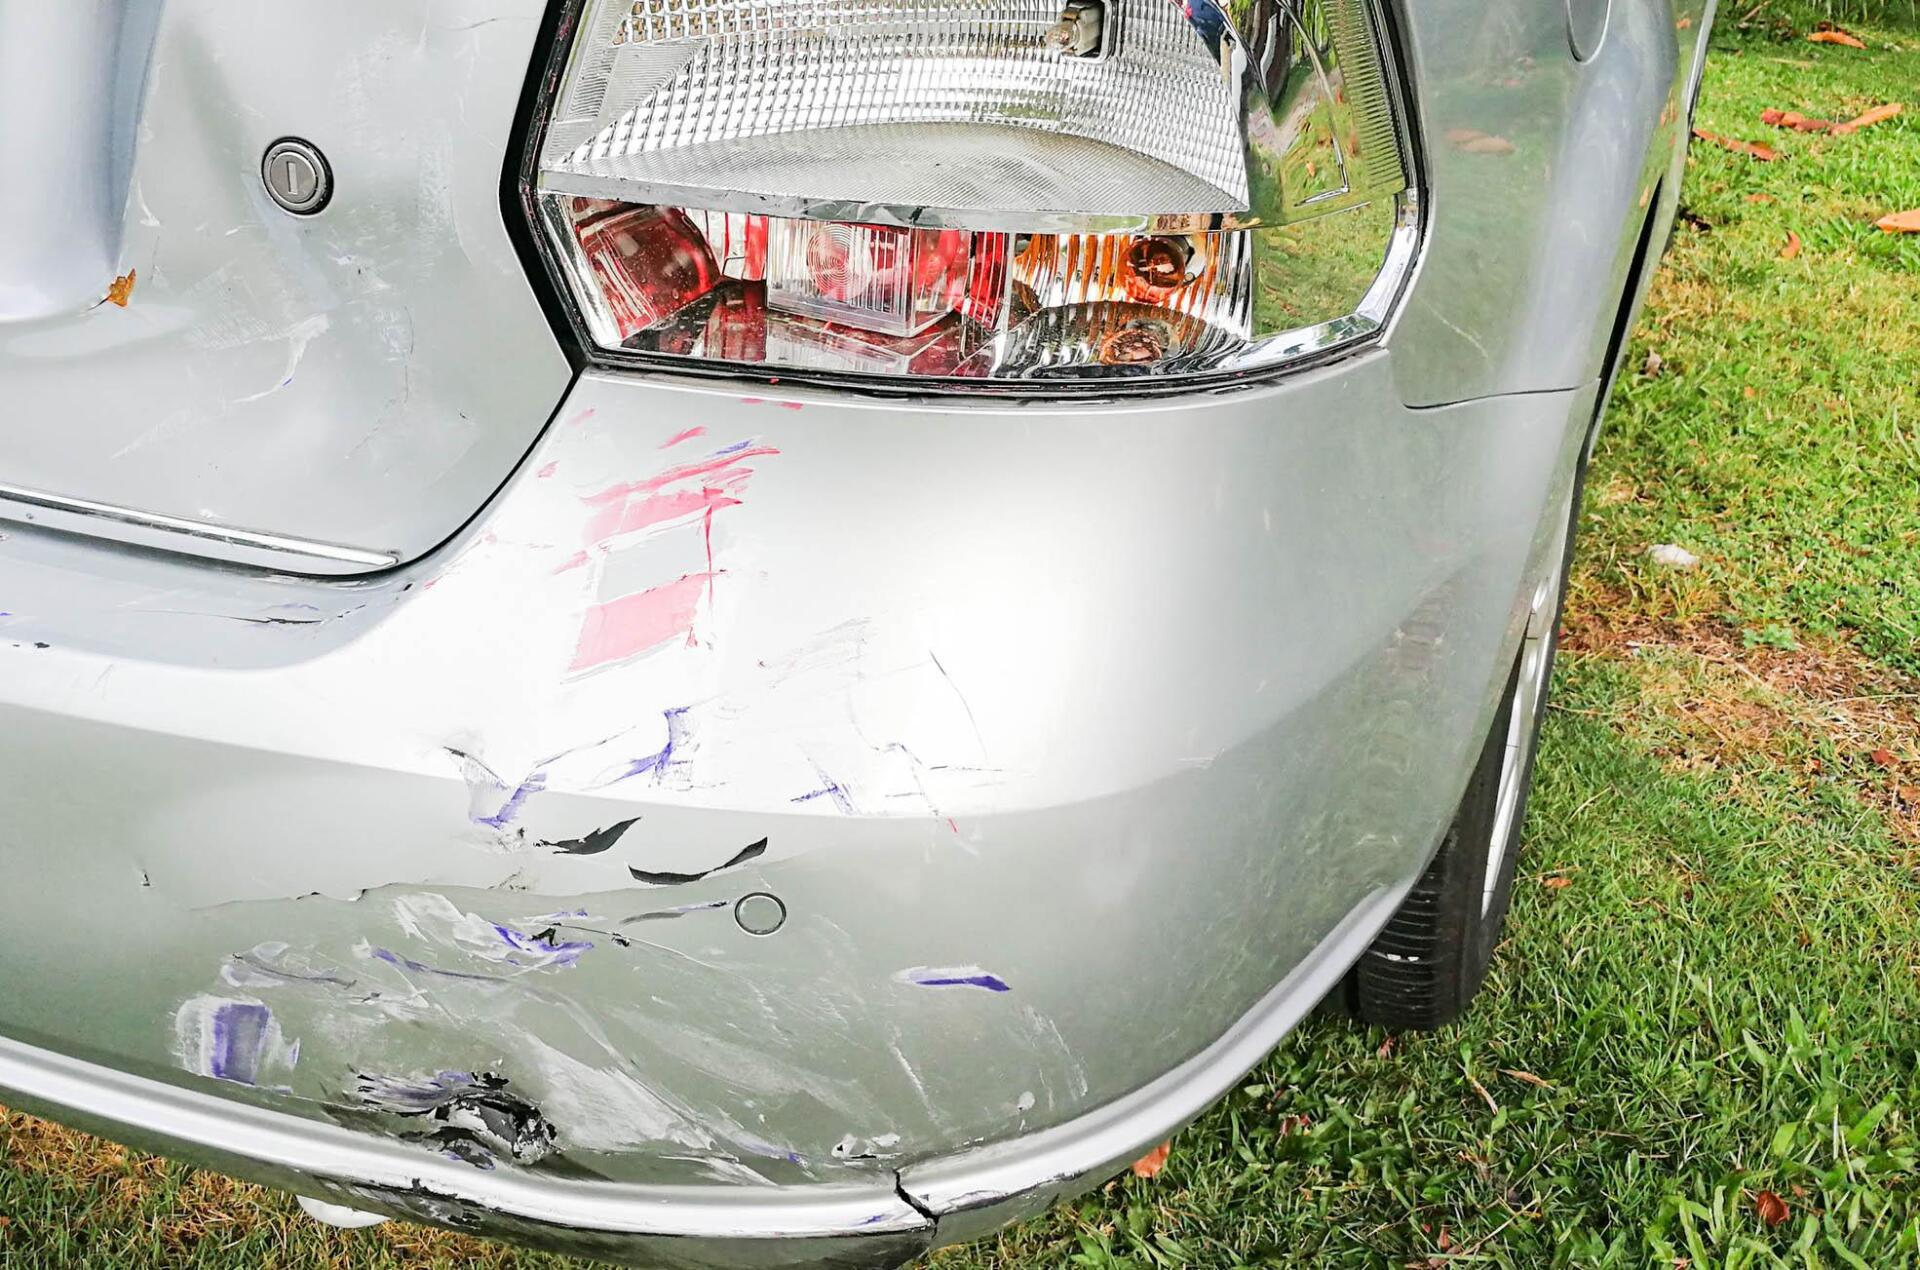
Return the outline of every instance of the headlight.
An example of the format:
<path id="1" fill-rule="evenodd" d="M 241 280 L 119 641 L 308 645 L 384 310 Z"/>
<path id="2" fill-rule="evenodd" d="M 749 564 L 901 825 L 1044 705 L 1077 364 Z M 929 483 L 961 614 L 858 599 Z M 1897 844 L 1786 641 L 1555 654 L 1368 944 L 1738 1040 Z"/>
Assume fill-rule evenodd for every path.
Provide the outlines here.
<path id="1" fill-rule="evenodd" d="M 585 0 L 535 139 L 527 196 L 543 245 L 588 338 L 604 358 L 773 375 L 794 371 L 913 378 L 915 388 L 1020 385 L 1244 372 L 1364 339 L 1380 327 L 1413 254 L 1415 188 L 1381 21 L 1369 0 L 1137 0 Z"/>

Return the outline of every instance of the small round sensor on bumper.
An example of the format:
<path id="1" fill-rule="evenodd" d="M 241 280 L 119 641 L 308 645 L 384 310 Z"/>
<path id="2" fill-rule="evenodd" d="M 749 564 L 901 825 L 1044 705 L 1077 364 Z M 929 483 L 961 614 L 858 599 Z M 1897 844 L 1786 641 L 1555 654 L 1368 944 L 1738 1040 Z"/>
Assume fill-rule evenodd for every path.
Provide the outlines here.
<path id="1" fill-rule="evenodd" d="M 755 892 L 741 897 L 734 906 L 734 914 L 737 924 L 747 933 L 758 936 L 771 935 L 781 928 L 787 917 L 787 909 L 779 898 L 769 893 Z"/>

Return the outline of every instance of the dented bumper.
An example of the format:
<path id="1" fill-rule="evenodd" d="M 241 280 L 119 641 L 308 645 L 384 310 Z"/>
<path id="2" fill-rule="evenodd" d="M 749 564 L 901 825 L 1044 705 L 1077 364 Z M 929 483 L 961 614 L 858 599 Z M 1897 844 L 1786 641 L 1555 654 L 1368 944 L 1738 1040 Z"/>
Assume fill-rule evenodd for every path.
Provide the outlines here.
<path id="1" fill-rule="evenodd" d="M 1381 353 L 1275 387 L 1117 408 L 932 406 L 801 395 L 774 403 L 708 388 L 585 375 L 512 481 L 455 540 L 407 568 L 352 583 L 258 576 L 21 529 L 0 552 L 0 891 L 14 899 L 1 940 L 0 1089 L 24 1105 L 336 1201 L 609 1257 L 677 1264 L 887 1264 L 1018 1215 L 1111 1170 L 1203 1109 L 1327 991 L 1415 876 L 1457 797 L 1593 397 L 1587 390 L 1406 410 Z"/>

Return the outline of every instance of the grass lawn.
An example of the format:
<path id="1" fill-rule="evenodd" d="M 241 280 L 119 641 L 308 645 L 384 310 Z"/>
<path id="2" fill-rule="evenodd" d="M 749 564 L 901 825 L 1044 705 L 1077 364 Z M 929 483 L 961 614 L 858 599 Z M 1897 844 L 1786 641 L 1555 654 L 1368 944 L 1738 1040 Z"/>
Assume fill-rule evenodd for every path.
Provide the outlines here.
<path id="1" fill-rule="evenodd" d="M 1225 1101 L 1179 1139 L 1157 1180 L 1128 1179 L 988 1243 L 935 1254 L 942 1270 L 1008 1266 L 1907 1266 L 1920 1264 L 1920 240 L 1875 232 L 1874 218 L 1920 204 L 1920 35 L 1859 25 L 1866 52 L 1733 25 L 1747 6 L 1733 4 L 1717 37 L 1698 126 L 1781 150 L 1773 164 L 1697 142 L 1679 231 L 1634 344 L 1588 488 L 1579 561 L 1508 940 L 1469 1019 L 1439 1035 L 1390 1037 L 1328 1015 L 1308 1021 Z M 287 1197 L 165 1163 L 14 1114 L 0 1131 L 0 1264 L 153 1267 L 482 1265 L 555 1268 L 568 1263 L 401 1224 L 345 1235 L 305 1223 Z M 1760 123 L 1766 107 L 1843 120 L 1883 102 L 1905 102 L 1910 113 L 1846 137 L 1796 135 Z M 1701 564 L 1679 571 L 1647 558 L 1653 543 L 1683 545 Z"/>

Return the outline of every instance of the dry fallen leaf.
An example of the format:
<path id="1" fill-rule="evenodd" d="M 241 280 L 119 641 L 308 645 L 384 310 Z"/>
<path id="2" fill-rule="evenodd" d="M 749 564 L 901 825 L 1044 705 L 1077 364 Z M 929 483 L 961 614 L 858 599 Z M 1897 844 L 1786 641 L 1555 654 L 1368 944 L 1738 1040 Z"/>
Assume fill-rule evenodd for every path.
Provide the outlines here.
<path id="1" fill-rule="evenodd" d="M 1551 1083 L 1535 1074 L 1523 1070 L 1511 1069 L 1501 1069 L 1502 1073 L 1509 1077 L 1540 1088 L 1552 1088 Z"/>
<path id="2" fill-rule="evenodd" d="M 1386 1059 L 1392 1054 L 1396 1045 L 1396 1038 L 1389 1033 L 1382 1041 L 1376 1052 L 1376 1057 L 1380 1059 Z"/>
<path id="3" fill-rule="evenodd" d="M 1170 1142 L 1160 1145 L 1132 1164 L 1131 1171 L 1135 1177 L 1147 1179 L 1155 1178 L 1163 1169 L 1170 1155 Z"/>
<path id="4" fill-rule="evenodd" d="M 1563 876 L 1552 876 L 1542 879 L 1542 886 L 1552 890 L 1559 890 L 1568 888 L 1572 884 L 1571 879 Z"/>
<path id="5" fill-rule="evenodd" d="M 1776 1227 L 1789 1220 L 1790 1214 L 1787 1204 L 1781 1197 L 1769 1190 L 1762 1190 L 1754 1195 L 1754 1208 L 1763 1223 L 1769 1227 Z"/>
<path id="6" fill-rule="evenodd" d="M 1879 748 L 1870 752 L 1869 756 L 1872 762 L 1884 768 L 1891 768 L 1897 765 L 1896 756 L 1889 749 Z"/>
<path id="7" fill-rule="evenodd" d="M 120 307 L 126 307 L 137 280 L 137 270 L 130 270 L 125 274 L 115 279 L 108 289 L 105 299 Z"/>
<path id="8" fill-rule="evenodd" d="M 1886 215 L 1876 222 L 1877 227 L 1886 233 L 1920 233 L 1920 208 Z"/>
<path id="9" fill-rule="evenodd" d="M 1800 255 L 1803 245 L 1800 236 L 1795 231 L 1788 231 L 1787 240 L 1780 253 L 1780 258 L 1787 261 L 1791 261 Z"/>
<path id="10" fill-rule="evenodd" d="M 1849 33 L 1838 29 L 1814 31 L 1807 37 L 1810 42 L 1839 45 L 1857 49 L 1866 49 L 1866 44 Z"/>
<path id="11" fill-rule="evenodd" d="M 1832 130 L 1835 135 L 1846 135 L 1866 127 L 1895 118 L 1903 112 L 1903 106 L 1897 102 L 1875 107 L 1846 122 L 1835 125 Z"/>
<path id="12" fill-rule="evenodd" d="M 1761 143 L 1753 143 L 1734 138 L 1725 137 L 1696 128 L 1692 134 L 1697 138 L 1720 146 L 1734 152 L 1745 154 L 1759 161 L 1768 162 L 1776 161 L 1781 155 L 1771 147 Z"/>
<path id="13" fill-rule="evenodd" d="M 1753 193 L 1746 196 L 1746 202 L 1754 204 L 1770 204 L 1777 201 L 1773 196 L 1763 193 Z"/>
<path id="14" fill-rule="evenodd" d="M 1833 131 L 1839 126 L 1834 121 L 1806 116 L 1794 111 L 1783 111 L 1776 109 L 1767 109 L 1762 112 L 1762 122 L 1774 126 L 1781 127 L 1804 133 L 1821 133 Z"/>

